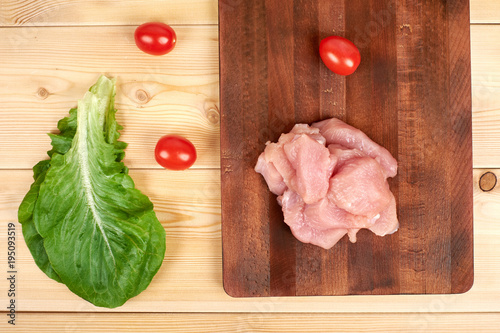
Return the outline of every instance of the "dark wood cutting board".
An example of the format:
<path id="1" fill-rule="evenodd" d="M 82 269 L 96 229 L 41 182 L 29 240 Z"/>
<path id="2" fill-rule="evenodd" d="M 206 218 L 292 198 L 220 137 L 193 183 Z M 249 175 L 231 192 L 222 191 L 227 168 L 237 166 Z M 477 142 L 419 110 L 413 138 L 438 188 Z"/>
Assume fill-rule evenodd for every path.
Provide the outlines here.
<path id="1" fill-rule="evenodd" d="M 471 97 L 469 15 L 469 0 L 404 1 L 386 0 L 219 0 L 220 27 L 222 220 L 224 287 L 230 296 L 260 296 L 463 293 L 473 285 Z M 387 148 L 399 162 L 399 174 L 389 182 L 397 200 L 400 230 L 391 236 L 379 237 L 366 230 L 359 231 L 357 244 L 350 244 L 346 236 L 329 251 L 296 240 L 283 220 L 283 215 L 274 195 L 270 193 L 263 179 L 253 168 L 267 141 L 276 141 L 282 132 L 288 132 L 295 123 L 309 123 L 335 116 L 362 130 L 375 141 Z M 318 52 L 319 41 L 330 35 L 340 35 L 352 40 L 360 49 L 362 60 L 357 72 L 347 77 L 336 76 L 322 64 Z"/>

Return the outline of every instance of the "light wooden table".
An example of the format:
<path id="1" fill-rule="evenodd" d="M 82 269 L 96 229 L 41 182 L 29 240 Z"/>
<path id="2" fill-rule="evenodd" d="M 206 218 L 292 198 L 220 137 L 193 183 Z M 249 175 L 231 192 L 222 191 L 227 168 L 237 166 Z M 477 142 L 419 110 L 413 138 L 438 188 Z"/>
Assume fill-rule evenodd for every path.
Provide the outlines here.
<path id="1" fill-rule="evenodd" d="M 198 332 L 324 332 L 369 331 L 442 332 L 500 331 L 500 187 L 484 193 L 478 186 L 479 177 L 488 170 L 500 175 L 500 29 L 500 0 L 471 0 L 471 12 L 475 202 L 474 223 L 475 283 L 470 292 L 460 295 L 368 296 L 234 299 L 226 295 L 222 287 L 220 215 L 217 0 L 86 1 L 66 0 L 1 0 L 0 7 L 0 308 L 5 311 L 8 301 L 6 245 L 7 224 L 15 221 L 17 230 L 16 327 L 8 326 L 5 312 L 0 318 L 0 331 L 41 332 L 153 331 Z M 167 252 L 163 266 L 147 290 L 118 309 L 106 310 L 94 307 L 69 292 L 66 287 L 47 278 L 35 265 L 21 236 L 21 228 L 17 221 L 17 207 L 31 184 L 32 167 L 51 146 L 46 133 L 56 130 L 57 119 L 62 118 L 97 78 L 99 73 L 107 73 L 118 78 L 118 120 L 124 127 L 122 139 L 128 143 L 126 162 L 139 188 L 154 201 L 156 211 L 167 232 Z M 160 169 L 154 160 L 153 150 L 158 137 L 168 133 L 177 133 L 193 141 L 199 152 L 199 159 L 191 171 L 171 172 Z M 156 20 L 172 24 L 178 34 L 178 46 L 169 56 L 152 57 L 139 52 L 133 43 L 133 31 L 138 24 Z"/>

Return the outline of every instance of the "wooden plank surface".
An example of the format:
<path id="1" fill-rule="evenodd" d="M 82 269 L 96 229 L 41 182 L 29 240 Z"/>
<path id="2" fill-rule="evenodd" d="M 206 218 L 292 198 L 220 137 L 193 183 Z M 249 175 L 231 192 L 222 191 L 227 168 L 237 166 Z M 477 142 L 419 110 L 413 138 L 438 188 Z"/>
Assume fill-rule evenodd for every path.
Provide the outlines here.
<path id="1" fill-rule="evenodd" d="M 65 25 L 138 25 L 147 21 L 156 20 L 163 21 L 170 24 L 218 24 L 217 0 L 171 0 L 167 1 L 155 0 L 146 1 L 124 0 L 109 0 L 104 2 L 97 0 L 82 1 L 64 0 L 46 0 L 42 6 L 38 0 L 3 0 L 0 5 L 0 26 L 42 26 Z M 471 9 L 470 18 L 472 23 L 499 23 L 500 19 L 498 15 L 500 4 L 495 0 L 470 0 Z M 242 0 L 223 0 L 222 5 L 231 9 L 238 7 Z"/>
<path id="2" fill-rule="evenodd" d="M 500 3 L 495 0 L 470 0 L 471 10 L 471 24 L 495 24 L 500 23 L 500 16 L 497 14 L 500 13 Z"/>
<path id="3" fill-rule="evenodd" d="M 192 170 L 180 173 L 161 170 L 131 170 L 138 188 L 152 199 L 159 219 L 167 231 L 167 253 L 162 268 L 146 291 L 113 312 L 250 312 L 344 312 L 370 313 L 377 312 L 500 312 L 500 280 L 496 278 L 500 273 L 500 224 L 494 222 L 500 211 L 500 186 L 489 192 L 484 192 L 479 189 L 478 183 L 481 175 L 490 170 L 500 176 L 500 169 L 476 170 L 474 174 L 474 198 L 475 202 L 474 221 L 475 281 L 472 290 L 462 295 L 415 295 L 385 296 L 305 297 L 240 298 L 230 298 L 222 289 L 222 255 L 220 225 L 220 185 L 219 170 Z M 19 233 L 17 242 L 18 282 L 18 311 L 55 311 L 92 312 L 109 310 L 95 307 L 72 294 L 65 286 L 47 278 L 35 265 Z M 31 182 L 32 170 L 0 170 L 0 244 L 6 244 L 7 223 L 17 221 L 17 208 Z M 0 251 L 0 267 L 6 267 L 6 255 Z M 8 301 L 7 293 L 0 293 L 0 305 Z M 7 290 L 7 280 L 1 279 L 0 290 Z"/>
<path id="4" fill-rule="evenodd" d="M 119 119 L 134 135 L 124 132 L 124 140 L 130 143 L 127 153 L 127 164 L 137 168 L 157 167 L 152 155 L 142 153 L 150 151 L 157 138 L 165 133 L 175 132 L 191 139 L 201 153 L 195 167 L 218 167 L 220 159 L 213 151 L 219 151 L 218 33 L 216 27 L 206 26 L 176 27 L 179 36 L 186 40 L 184 46 L 179 46 L 169 58 L 147 56 L 134 48 L 132 38 L 133 27 L 66 27 L 62 28 L 34 27 L 30 34 L 25 34 L 22 28 L 1 29 L 0 55 L 5 65 L 0 67 L 0 101 L 2 108 L 0 115 L 0 168 L 30 168 L 43 157 L 51 142 L 45 133 L 55 130 L 57 120 L 66 115 L 89 83 L 94 81 L 99 73 L 116 73 L 124 93 L 118 96 Z M 471 35 L 474 155 L 474 167 L 500 167 L 500 126 L 498 120 L 500 105 L 500 68 L 491 64 L 499 63 L 500 46 L 500 28 L 496 26 L 472 26 Z M 88 39 L 85 55 L 59 45 L 70 43 L 74 36 Z M 121 40 L 122 53 L 116 53 L 112 47 L 102 51 L 102 46 Z M 196 132 L 185 126 L 187 122 L 195 124 Z M 153 116 L 162 120 L 154 123 L 147 121 Z M 58 57 L 51 57 L 51 50 L 57 50 Z M 149 131 L 141 131 L 144 126 L 150 127 Z M 78 69 L 69 64 L 80 64 Z M 16 138 L 11 137 L 15 130 Z M 126 118 L 124 111 L 130 113 Z M 126 59 L 133 59 L 132 64 Z M 22 121 L 24 126 L 17 126 Z"/>
<path id="5" fill-rule="evenodd" d="M 499 27 L 492 25 L 471 25 L 472 49 L 474 167 L 494 168 L 489 170 L 476 169 L 474 177 L 474 218 L 475 282 L 471 291 L 463 295 L 324 297 L 270 298 L 255 300 L 236 300 L 227 296 L 222 289 L 222 267 L 220 229 L 220 198 L 217 193 L 219 173 L 212 162 L 197 164 L 195 173 L 169 173 L 145 182 L 139 175 L 148 169 L 133 171 L 139 187 L 150 195 L 155 193 L 154 204 L 161 206 L 161 221 L 178 220 L 168 229 L 172 254 L 166 258 L 161 282 L 166 284 L 153 293 L 156 298 L 152 303 L 133 298 L 128 306 L 117 310 L 131 313 L 110 313 L 90 306 L 44 276 L 34 264 L 25 246 L 20 244 L 22 270 L 18 298 L 19 310 L 36 312 L 19 312 L 17 327 L 7 326 L 6 321 L 0 321 L 0 331 L 49 332 L 66 330 L 86 332 L 135 330 L 140 332 L 164 330 L 201 332 L 268 331 L 337 331 L 404 331 L 467 332 L 472 331 L 496 332 L 499 326 L 500 298 L 500 225 L 496 222 L 500 213 L 500 193 L 497 188 L 487 193 L 479 190 L 477 183 L 481 174 L 490 170 L 500 176 L 500 142 L 500 116 Z M 20 27 L 1 29 L 0 70 L 3 82 L 0 91 L 0 126 L 16 114 L 3 117 L 6 112 L 34 107 L 43 111 L 29 115 L 45 126 L 55 130 L 55 121 L 64 115 L 97 74 L 92 68 L 100 68 L 99 61 L 110 61 L 108 57 L 116 57 L 116 62 L 131 57 L 136 64 L 113 67 L 121 75 L 150 75 L 157 68 L 175 70 L 170 58 L 148 58 L 122 45 L 133 45 L 131 40 L 115 32 L 110 39 L 107 34 L 93 34 L 87 25 L 135 25 L 158 18 L 170 23 L 195 24 L 189 38 L 218 34 L 213 28 L 199 23 L 217 24 L 217 3 L 213 0 L 207 0 L 205 5 L 193 6 L 193 1 L 168 0 L 157 10 L 158 1 L 88 1 L 54 0 L 41 2 L 34 0 L 6 0 L 0 2 L 0 25 Z M 200 89 L 209 100 L 218 100 L 218 47 L 215 39 L 192 52 L 186 49 L 182 57 L 175 56 L 175 62 L 183 67 L 167 78 L 175 81 L 173 91 L 177 91 L 180 86 L 193 89 L 184 96 L 182 91 L 159 97 L 163 106 L 157 109 L 177 110 L 177 117 L 168 115 L 168 122 L 155 129 L 158 133 L 178 129 L 192 136 L 191 113 L 197 108 Z M 5 223 L 16 219 L 16 208 L 30 183 L 31 170 L 21 176 L 16 169 L 29 169 L 31 165 L 14 154 L 27 149 L 34 154 L 24 158 L 35 160 L 44 156 L 49 141 L 40 130 L 34 144 L 36 150 L 10 139 L 0 139 L 0 155 L 7 149 L 13 154 L 1 155 L 0 192 L 0 244 L 5 244 Z M 84 53 L 64 51 L 41 26 L 71 25 L 79 28 L 70 31 L 91 40 L 103 47 L 117 38 L 123 41 L 120 45 L 120 55 L 92 54 L 97 49 L 88 43 L 89 51 Z M 484 24 L 500 22 L 497 0 L 471 0 L 471 21 Z M 155 141 L 146 135 L 142 138 L 148 142 L 131 157 L 130 147 L 127 151 L 130 163 L 151 167 L 150 145 Z M 127 111 L 132 117 L 122 114 L 122 121 L 132 125 L 143 135 L 142 126 L 135 120 L 141 118 L 140 102 L 135 104 L 124 97 L 123 105 L 137 105 Z M 55 45 L 68 63 L 85 64 L 79 71 L 59 70 L 50 53 Z M 202 149 L 208 156 L 200 159 L 218 162 L 218 129 L 216 124 L 212 132 L 203 134 L 216 150 Z M 67 92 L 63 96 L 51 95 L 45 99 L 33 98 L 40 86 L 59 87 Z M 21 124 L 10 122 L 10 128 L 1 127 L 20 138 L 33 134 L 25 129 L 27 118 Z M 21 41 L 22 49 L 29 54 L 24 65 L 13 60 L 23 52 L 15 52 L 12 44 Z M 38 64 L 52 64 L 39 71 L 42 81 L 30 82 Z M 18 88 L 9 91 L 15 103 L 9 104 L 3 93 L 11 82 Z M 200 313 L 138 314 L 133 311 L 194 312 Z M 0 283 L 0 304 L 6 304 L 6 285 Z M 188 75 L 182 75 L 198 62 L 199 56 L 203 57 L 202 65 Z M 37 40 L 49 45 L 36 53 Z M 163 188 L 152 190 L 148 184 L 158 181 Z M 5 252 L 0 252 L 0 268 L 5 266 Z M 204 125 L 202 120 L 192 122 L 197 131 Z M 69 41 L 71 34 L 58 34 L 60 40 Z M 229 6 L 237 5 L 240 0 L 227 0 Z M 15 73 L 24 72 L 26 78 L 20 79 Z M 57 11 L 52 11 L 54 4 L 62 4 Z M 59 98 L 57 103 L 50 103 L 50 97 Z M 232 311 L 252 313 L 221 314 Z M 207 91 L 201 89 L 204 84 L 211 86 Z M 76 313 L 59 313 L 62 309 Z M 120 27 L 130 32 L 134 28 Z M 179 188 L 183 194 L 176 198 Z M 51 120 L 42 118 L 48 113 Z"/>
<path id="6" fill-rule="evenodd" d="M 376 314 L 274 314 L 263 312 L 262 313 L 192 314 L 144 314 L 140 315 L 125 313 L 104 314 L 92 313 L 68 313 L 52 314 L 46 313 L 20 314 L 20 327 L 11 330 L 17 332 L 67 332 L 76 331 L 84 333 L 99 332 L 105 331 L 110 333 L 117 332 L 176 332 L 183 333 L 187 332 L 228 333 L 279 332 L 290 333 L 335 332 L 404 332 L 411 333 L 418 332 L 451 333 L 461 332 L 468 333 L 472 331 L 485 332 L 497 332 L 496 328 L 500 322 L 500 316 L 495 313 L 473 313 L 465 317 L 461 314 L 449 314 L 439 315 L 435 313 L 420 313 L 406 314 L 396 313 L 384 315 Z M 45 320 L 48 315 L 52 318 L 50 322 Z"/>
<path id="7" fill-rule="evenodd" d="M 473 145 L 474 167 L 485 168 L 496 167 L 500 166 L 500 147 L 498 143 L 500 138 L 500 68 L 498 65 L 500 62 L 500 25 L 478 25 L 471 27 L 472 82 L 473 104 Z"/>
<path id="8" fill-rule="evenodd" d="M 319 295 L 461 293 L 471 288 L 473 277 L 472 230 L 472 165 L 469 12 L 468 1 L 428 2 L 416 8 L 411 0 L 397 5 L 392 1 L 338 1 L 335 9 L 330 1 L 311 0 L 299 2 L 259 1 L 243 3 L 236 9 L 220 11 L 222 198 L 222 215 L 224 286 L 229 295 L 241 297 Z M 281 133 L 289 131 L 295 123 L 309 123 L 336 117 L 363 131 L 376 142 L 387 148 L 399 162 L 399 175 L 389 183 L 397 199 L 400 228 L 396 234 L 382 238 L 361 230 L 356 245 L 348 245 L 347 236 L 328 251 L 295 240 L 283 221 L 281 209 L 260 175 L 252 171 L 267 141 L 276 142 Z M 320 61 L 317 48 L 320 41 L 332 31 L 353 41 L 360 48 L 362 63 L 356 73 L 346 78 L 330 73 Z M 366 29 L 359 30 L 359 22 L 367 22 Z"/>
<path id="9" fill-rule="evenodd" d="M 129 143 L 125 162 L 131 168 L 160 168 L 154 159 L 153 149 L 157 141 L 162 135 L 175 133 L 186 137 L 196 145 L 199 153 L 195 167 L 218 167 L 220 158 L 214 153 L 219 151 L 219 141 L 217 27 L 196 26 L 176 27 L 177 36 L 181 41 L 168 57 L 153 57 L 138 50 L 133 41 L 134 27 L 38 27 L 27 39 L 22 33 L 22 28 L 0 28 L 0 45 L 2 64 L 0 68 L 0 102 L 2 109 L 0 116 L 0 168 L 30 168 L 45 156 L 50 144 L 50 138 L 45 134 L 57 130 L 57 121 L 68 114 L 69 109 L 75 106 L 77 101 L 101 73 L 108 73 L 117 78 L 117 87 L 119 91 L 116 102 L 118 108 L 117 119 L 125 128 L 121 139 Z"/>
<path id="10" fill-rule="evenodd" d="M 47 0 L 42 3 L 36 0 L 3 0 L 0 5 L 0 26 L 17 26 L 90 25 L 137 25 L 150 21 L 161 21 L 170 24 L 217 24 L 217 3 L 212 0 L 171 0 L 167 1 L 157 0 L 144 1 L 126 0 L 108 0 L 104 1 L 98 0 L 81 1 L 75 0 Z M 234 5 L 234 0 L 226 0 L 229 6 Z"/>

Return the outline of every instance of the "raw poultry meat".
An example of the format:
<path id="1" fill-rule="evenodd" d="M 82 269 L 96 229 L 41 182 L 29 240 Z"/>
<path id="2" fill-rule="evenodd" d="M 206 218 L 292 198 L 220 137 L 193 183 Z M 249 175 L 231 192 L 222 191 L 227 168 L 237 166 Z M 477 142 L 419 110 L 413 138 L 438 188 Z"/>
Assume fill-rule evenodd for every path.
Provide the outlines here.
<path id="1" fill-rule="evenodd" d="M 335 118 L 331 118 L 311 125 L 296 124 L 290 133 L 282 134 L 277 143 L 267 143 L 264 151 L 259 157 L 254 171 L 262 174 L 270 190 L 278 196 L 277 200 L 282 207 L 285 222 L 299 241 L 316 245 L 328 249 L 334 246 L 346 233 L 351 242 L 356 242 L 356 235 L 359 230 L 365 228 L 370 230 L 377 235 L 382 236 L 395 232 L 399 226 L 396 209 L 396 201 L 387 181 L 387 177 L 394 177 L 397 173 L 397 162 L 387 150 L 371 140 L 361 131 Z"/>
<path id="2" fill-rule="evenodd" d="M 316 128 L 320 129 L 320 133 L 324 136 L 327 145 L 334 144 L 340 144 L 340 145 L 350 149 L 356 149 L 375 159 L 381 166 L 384 170 L 387 177 L 395 177 L 397 173 L 397 162 L 388 150 L 374 142 L 364 133 L 360 130 L 353 127 L 335 118 L 331 118 L 311 125 Z"/>
<path id="3" fill-rule="evenodd" d="M 325 196 L 328 190 L 329 184 L 329 179 L 333 171 L 334 162 L 333 164 L 328 149 L 325 148 L 326 139 L 319 134 L 319 129 L 310 127 L 302 124 L 297 124 L 290 133 L 281 135 L 279 139 L 278 143 L 268 143 L 266 148 L 259 158 L 255 170 L 263 175 L 271 191 L 277 195 L 282 195 L 287 188 L 295 191 L 300 194 L 306 203 L 311 203 L 316 201 Z"/>
<path id="4" fill-rule="evenodd" d="M 389 204 L 392 194 L 388 186 L 386 179 L 380 166 L 373 158 L 366 156 L 351 159 L 341 167 L 335 175 L 330 180 L 330 186 L 327 194 L 332 203 L 352 214 L 366 216 L 372 218 L 378 214 Z"/>

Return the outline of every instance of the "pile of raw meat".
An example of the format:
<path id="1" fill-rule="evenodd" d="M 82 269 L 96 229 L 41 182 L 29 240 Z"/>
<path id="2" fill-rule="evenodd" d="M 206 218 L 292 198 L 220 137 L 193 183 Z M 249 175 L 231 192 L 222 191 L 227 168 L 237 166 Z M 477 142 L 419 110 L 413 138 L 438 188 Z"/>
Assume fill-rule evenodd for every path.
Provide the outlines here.
<path id="1" fill-rule="evenodd" d="M 278 196 L 278 201 L 282 208 L 285 222 L 299 241 L 316 245 L 329 250 L 334 245 L 347 233 L 350 241 L 355 243 L 357 231 L 365 227 L 377 235 L 382 236 L 395 232 L 399 225 L 396 212 L 396 202 L 387 182 L 387 177 L 394 177 L 397 173 L 397 162 L 387 150 L 374 142 L 361 131 L 334 118 L 309 125 L 297 123 L 290 133 L 282 134 L 277 143 L 267 143 L 265 150 L 259 157 L 255 170 L 263 175 L 271 191 Z"/>

